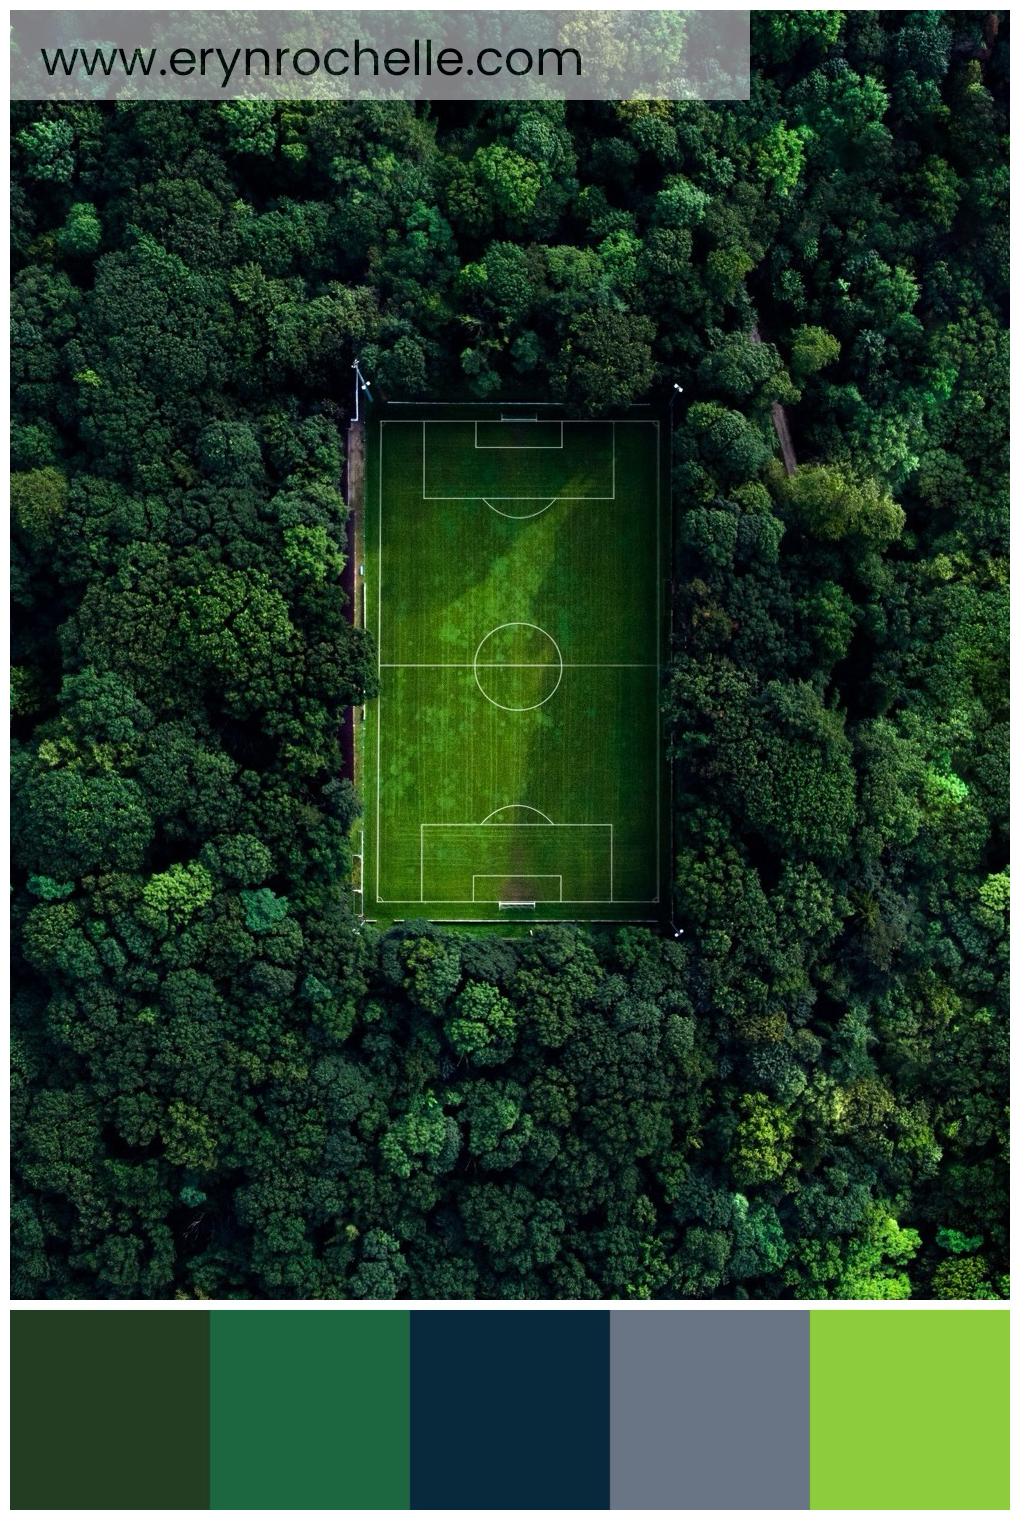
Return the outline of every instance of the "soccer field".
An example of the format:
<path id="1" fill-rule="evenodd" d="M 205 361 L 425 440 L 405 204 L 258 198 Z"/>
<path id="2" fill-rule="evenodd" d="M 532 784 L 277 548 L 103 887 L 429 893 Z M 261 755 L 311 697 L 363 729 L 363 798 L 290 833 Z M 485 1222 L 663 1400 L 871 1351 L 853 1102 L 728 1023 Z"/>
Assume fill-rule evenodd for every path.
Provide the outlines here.
<path id="1" fill-rule="evenodd" d="M 502 420 L 499 407 L 477 416 L 388 416 L 369 424 L 365 530 L 365 608 L 377 641 L 380 693 L 363 726 L 362 778 L 366 802 L 362 878 L 365 916 L 371 919 L 650 921 L 659 917 L 662 888 L 663 767 L 659 701 L 666 552 L 657 421 Z"/>

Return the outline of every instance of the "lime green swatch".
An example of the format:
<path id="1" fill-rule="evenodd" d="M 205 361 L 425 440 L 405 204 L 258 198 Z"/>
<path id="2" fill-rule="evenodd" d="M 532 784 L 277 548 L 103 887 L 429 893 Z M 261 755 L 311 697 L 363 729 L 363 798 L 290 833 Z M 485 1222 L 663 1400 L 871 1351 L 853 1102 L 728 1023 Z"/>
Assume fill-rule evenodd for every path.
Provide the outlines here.
<path id="1" fill-rule="evenodd" d="M 212 1310 L 210 1344 L 211 1508 L 218 1509 L 408 1508 L 409 1502 L 409 1311 L 271 1310 Z"/>
<path id="2" fill-rule="evenodd" d="M 868 1310 L 811 1312 L 810 1360 L 811 1464 L 810 1501 L 812 1509 L 996 1509 L 1009 1505 L 1009 1311 Z"/>

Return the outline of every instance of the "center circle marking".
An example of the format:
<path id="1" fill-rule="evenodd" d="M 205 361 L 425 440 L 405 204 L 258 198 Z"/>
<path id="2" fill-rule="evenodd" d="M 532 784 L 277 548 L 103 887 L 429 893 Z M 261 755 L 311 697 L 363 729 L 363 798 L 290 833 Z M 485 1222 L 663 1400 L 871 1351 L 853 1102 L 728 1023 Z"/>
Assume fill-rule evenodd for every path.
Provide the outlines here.
<path id="1" fill-rule="evenodd" d="M 524 622 L 510 622 L 498 626 L 485 635 L 477 647 L 473 659 L 473 671 L 475 682 L 482 695 L 494 706 L 503 710 L 520 712 L 533 710 L 547 703 L 558 689 L 563 677 L 563 659 L 559 646 L 550 634 L 537 625 Z M 484 667 L 483 653 L 488 642 L 497 635 L 509 629 L 528 629 L 538 634 L 551 645 L 555 658 L 545 662 L 539 662 L 542 667 L 556 672 L 556 679 L 550 690 L 539 701 L 523 704 L 513 704 L 499 701 L 486 690 L 479 668 L 480 664 Z M 503 669 L 535 668 L 534 662 L 492 661 L 489 666 L 494 672 Z"/>

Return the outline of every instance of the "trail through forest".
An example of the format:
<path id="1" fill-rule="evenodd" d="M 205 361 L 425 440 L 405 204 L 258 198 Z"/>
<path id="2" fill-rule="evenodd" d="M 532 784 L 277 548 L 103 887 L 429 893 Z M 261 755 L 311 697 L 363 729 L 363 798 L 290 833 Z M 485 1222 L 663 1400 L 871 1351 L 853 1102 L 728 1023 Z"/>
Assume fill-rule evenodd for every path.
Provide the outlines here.
<path id="1" fill-rule="evenodd" d="M 772 421 L 780 444 L 780 448 L 787 474 L 791 476 L 795 474 L 797 469 L 797 461 L 784 405 L 774 400 L 771 405 Z M 752 328 L 750 334 L 751 343 L 760 344 L 762 340 L 757 322 Z"/>

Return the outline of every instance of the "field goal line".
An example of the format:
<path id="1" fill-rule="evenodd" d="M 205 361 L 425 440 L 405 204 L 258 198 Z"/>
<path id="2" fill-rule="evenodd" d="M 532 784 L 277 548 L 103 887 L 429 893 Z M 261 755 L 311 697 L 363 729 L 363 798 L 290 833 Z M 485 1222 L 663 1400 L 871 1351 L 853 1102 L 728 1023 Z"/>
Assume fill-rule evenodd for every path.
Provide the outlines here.
<path id="1" fill-rule="evenodd" d="M 474 446 L 476 450 L 515 451 L 542 450 L 562 450 L 564 446 L 564 424 L 562 420 L 550 419 L 542 419 L 543 426 L 559 426 L 559 442 L 554 444 L 483 444 L 478 441 L 479 420 L 474 421 Z M 500 424 L 511 423 L 520 423 L 537 424 L 539 421 L 537 413 L 529 416 L 510 416 L 501 413 Z M 493 426 L 495 419 L 482 419 L 482 425 Z"/>
<path id="2" fill-rule="evenodd" d="M 537 496 L 500 496 L 491 494 L 484 496 L 476 494 L 467 496 L 431 495 L 427 494 L 427 426 L 457 425 L 473 420 L 467 418 L 422 419 L 422 501 L 483 501 L 487 504 L 494 501 L 515 502 L 533 502 L 538 501 L 550 504 L 555 501 L 571 501 L 588 502 L 616 500 L 616 419 L 607 419 L 601 424 L 611 429 L 611 493 L 607 495 L 569 495 L 545 493 Z M 477 441 L 478 420 L 474 420 L 475 448 L 505 448 L 509 451 L 521 451 L 512 446 L 478 446 Z M 563 437 L 564 422 L 560 421 L 561 441 Z M 535 446 L 552 449 L 556 446 Z"/>

